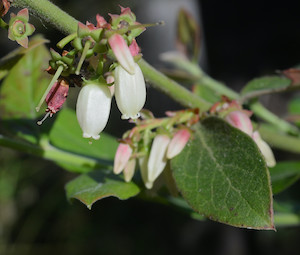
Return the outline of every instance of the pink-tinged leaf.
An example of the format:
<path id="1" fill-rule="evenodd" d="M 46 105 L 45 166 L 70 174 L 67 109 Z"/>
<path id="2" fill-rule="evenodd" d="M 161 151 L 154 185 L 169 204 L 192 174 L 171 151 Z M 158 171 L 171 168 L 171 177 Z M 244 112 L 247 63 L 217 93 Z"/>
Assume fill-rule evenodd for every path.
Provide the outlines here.
<path id="1" fill-rule="evenodd" d="M 186 129 L 182 129 L 178 131 L 177 131 L 171 141 L 168 147 L 167 154 L 167 158 L 170 159 L 171 159 L 178 155 L 184 148 L 188 141 L 190 137 L 190 131 L 189 131 Z"/>
<path id="2" fill-rule="evenodd" d="M 108 40 L 110 47 L 111 47 L 114 54 L 119 63 L 128 73 L 133 74 L 135 73 L 135 63 L 133 57 L 127 44 L 123 37 L 119 34 L 116 33 L 111 36 Z"/>
<path id="3" fill-rule="evenodd" d="M 113 172 L 116 174 L 120 174 L 124 169 L 129 160 L 132 153 L 132 151 L 131 147 L 127 144 L 120 143 L 117 150 L 114 161 L 114 168 Z"/>

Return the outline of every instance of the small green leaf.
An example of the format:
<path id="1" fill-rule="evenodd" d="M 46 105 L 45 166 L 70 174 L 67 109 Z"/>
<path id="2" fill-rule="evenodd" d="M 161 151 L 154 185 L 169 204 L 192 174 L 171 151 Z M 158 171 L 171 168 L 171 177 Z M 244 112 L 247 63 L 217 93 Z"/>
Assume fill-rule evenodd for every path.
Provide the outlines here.
<path id="1" fill-rule="evenodd" d="M 113 160 L 118 144 L 117 139 L 105 133 L 101 133 L 100 136 L 101 136 L 99 140 L 93 140 L 91 145 L 89 143 L 89 139 L 83 138 L 82 133 L 76 117 L 75 111 L 67 108 L 64 108 L 59 112 L 56 120 L 51 130 L 49 137 L 51 143 L 55 146 L 61 149 L 79 154 L 111 161 Z"/>
<path id="2" fill-rule="evenodd" d="M 291 80 L 287 78 L 275 76 L 268 76 L 264 77 L 258 78 L 252 80 L 246 84 L 244 88 L 242 89 L 241 94 L 244 99 L 244 100 L 250 98 L 257 97 L 261 95 L 267 94 L 269 93 L 282 91 L 288 88 L 291 84 Z"/>
<path id="3" fill-rule="evenodd" d="M 197 128 L 192 139 L 181 153 L 171 161 L 171 166 L 176 184 L 183 196 L 192 208 L 199 213 L 211 219 L 234 226 L 258 229 L 274 229 L 273 220 L 272 195 L 269 174 L 264 159 L 256 145 L 249 136 L 228 124 L 224 121 L 214 117 L 206 118 Z"/>
<path id="4" fill-rule="evenodd" d="M 280 193 L 282 191 L 286 189 L 296 182 L 300 177 L 300 164 L 299 160 L 298 162 L 286 161 L 288 162 L 281 162 L 277 163 L 275 167 L 270 169 L 270 173 L 272 182 L 272 189 L 274 194 Z"/>
<path id="5" fill-rule="evenodd" d="M 124 182 L 120 177 L 112 174 L 104 173 L 104 171 L 95 171 L 90 173 L 81 175 L 68 183 L 65 187 L 68 199 L 78 199 L 90 209 L 95 202 L 101 199 L 108 197 L 116 197 L 121 200 L 125 200 L 137 195 L 140 191 L 138 186 L 132 182 L 128 183 Z"/>

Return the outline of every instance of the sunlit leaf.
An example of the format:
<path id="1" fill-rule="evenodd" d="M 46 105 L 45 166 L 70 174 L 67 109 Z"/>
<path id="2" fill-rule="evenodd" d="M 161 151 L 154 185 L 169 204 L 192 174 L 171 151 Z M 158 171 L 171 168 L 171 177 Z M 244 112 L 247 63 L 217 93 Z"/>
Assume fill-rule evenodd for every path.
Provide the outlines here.
<path id="1" fill-rule="evenodd" d="M 197 128 L 194 134 L 194 138 L 188 144 L 181 154 L 174 158 L 171 162 L 171 166 L 177 186 L 186 200 L 193 209 L 211 219 L 234 226 L 258 229 L 274 229 L 273 220 L 272 196 L 269 173 L 262 155 L 256 145 L 250 137 L 244 133 L 232 127 L 221 119 L 211 117 L 206 119 Z"/>
<path id="2" fill-rule="evenodd" d="M 90 209 L 95 202 L 101 199 L 108 197 L 116 197 L 121 200 L 125 200 L 137 195 L 140 191 L 138 186 L 132 182 L 128 183 L 124 182 L 121 178 L 115 175 L 106 173 L 103 171 L 96 171 L 90 173 L 81 175 L 68 183 L 65 187 L 68 199 L 78 199 Z"/>

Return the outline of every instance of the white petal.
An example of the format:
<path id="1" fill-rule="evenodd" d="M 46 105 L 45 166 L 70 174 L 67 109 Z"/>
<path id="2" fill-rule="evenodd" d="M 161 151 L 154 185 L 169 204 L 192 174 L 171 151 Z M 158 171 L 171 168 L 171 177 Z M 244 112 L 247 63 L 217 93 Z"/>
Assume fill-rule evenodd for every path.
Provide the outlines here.
<path id="1" fill-rule="evenodd" d="M 153 143 L 151 149 L 147 167 L 148 167 L 148 179 L 150 182 L 154 182 L 159 175 L 161 174 L 167 163 L 166 153 L 168 146 L 170 142 L 170 138 L 166 135 L 158 135 L 154 138 Z"/>
<path id="2" fill-rule="evenodd" d="M 78 96 L 76 107 L 76 113 L 79 124 L 83 132 L 83 137 L 88 138 L 99 139 L 100 137 L 99 133 L 103 130 L 107 123 L 110 111 L 111 101 L 111 95 L 110 91 L 107 86 L 103 85 L 88 84 L 82 88 Z"/>
<path id="3" fill-rule="evenodd" d="M 115 70 L 115 96 L 118 107 L 122 114 L 122 119 L 126 119 L 130 118 L 135 119 L 140 116 L 139 112 L 143 107 L 145 103 L 146 97 L 146 88 L 144 78 L 141 70 L 137 63 L 135 65 L 135 74 L 133 75 L 130 74 L 119 65 Z"/>

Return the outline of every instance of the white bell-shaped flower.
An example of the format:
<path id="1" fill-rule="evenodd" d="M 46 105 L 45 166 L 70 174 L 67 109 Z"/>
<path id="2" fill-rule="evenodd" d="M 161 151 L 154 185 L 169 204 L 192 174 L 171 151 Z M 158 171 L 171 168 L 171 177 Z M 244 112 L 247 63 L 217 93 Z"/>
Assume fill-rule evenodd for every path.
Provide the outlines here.
<path id="1" fill-rule="evenodd" d="M 92 84 L 88 84 L 82 88 L 78 96 L 76 108 L 76 113 L 79 124 L 83 132 L 83 138 L 92 138 L 96 140 L 100 138 L 100 133 L 105 127 L 107 123 L 109 117 L 111 104 L 111 94 L 109 88 L 105 85 Z"/>
<path id="2" fill-rule="evenodd" d="M 135 72 L 133 75 L 129 73 L 121 66 L 117 66 L 115 70 L 115 96 L 118 107 L 122 114 L 122 119 L 130 119 L 128 118 L 137 119 L 140 115 L 139 111 L 143 108 L 146 100 L 146 88 L 144 78 L 141 70 L 139 66 L 135 62 Z"/>

